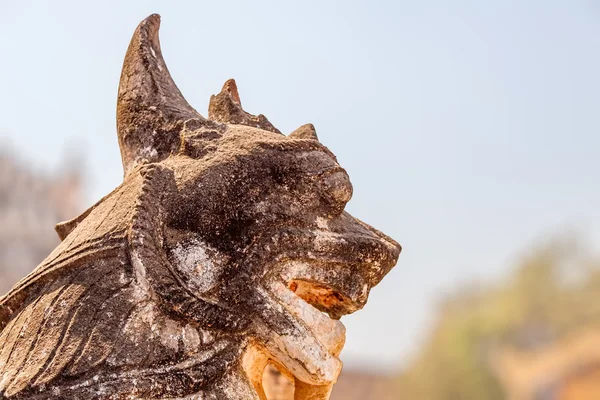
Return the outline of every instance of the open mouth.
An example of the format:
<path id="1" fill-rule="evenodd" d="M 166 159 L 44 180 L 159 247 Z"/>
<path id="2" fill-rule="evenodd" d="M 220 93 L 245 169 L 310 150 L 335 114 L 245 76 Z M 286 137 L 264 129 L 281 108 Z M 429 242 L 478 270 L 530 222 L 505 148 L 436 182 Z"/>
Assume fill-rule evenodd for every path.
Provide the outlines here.
<path id="1" fill-rule="evenodd" d="M 311 394 L 308 398 L 321 399 L 326 397 L 311 395 L 315 391 L 321 391 L 334 384 L 342 369 L 342 364 L 338 357 L 345 343 L 345 327 L 338 319 L 344 313 L 341 305 L 348 301 L 344 295 L 327 284 L 305 279 L 288 279 L 284 276 L 275 278 L 273 275 L 262 292 L 266 307 L 272 309 L 293 322 L 293 329 L 280 328 L 277 323 L 266 320 L 258 328 L 263 341 L 250 346 L 245 355 L 243 365 L 247 375 L 261 399 L 270 399 L 270 386 L 268 381 L 263 381 L 263 375 L 268 377 L 267 365 L 273 366 L 293 384 L 296 393 L 300 392 Z"/>
<path id="2" fill-rule="evenodd" d="M 268 383 L 263 381 L 263 372 L 268 364 L 274 365 L 280 373 L 294 383 L 296 398 L 327 399 L 331 390 L 341 371 L 342 365 L 339 356 L 345 342 L 345 326 L 338 320 L 344 315 L 352 313 L 362 308 L 366 303 L 370 290 L 392 267 L 400 250 L 394 243 L 372 237 L 359 230 L 359 234 L 332 234 L 311 232 L 307 243 L 303 243 L 303 247 L 310 245 L 309 250 L 294 251 L 293 256 L 269 268 L 269 273 L 263 277 L 262 296 L 267 311 L 258 335 L 264 340 L 257 344 L 248 369 L 259 370 L 260 378 L 255 374 L 252 380 L 258 393 L 263 393 L 262 399 L 270 399 L 265 394 Z M 279 315 L 291 323 L 280 323 Z M 296 234 L 296 242 L 304 236 Z"/>
<path id="3" fill-rule="evenodd" d="M 341 316 L 347 313 L 343 311 L 342 305 L 346 300 L 342 294 L 325 284 L 302 280 L 294 279 L 284 284 L 275 283 L 271 285 L 271 291 L 277 299 L 292 316 L 306 326 L 309 331 L 327 351 L 331 355 L 337 358 L 345 342 L 345 327 L 339 320 Z"/>
<path id="4" fill-rule="evenodd" d="M 361 308 L 367 293 L 366 285 L 358 284 L 358 290 L 339 290 L 346 288 L 343 269 L 338 265 L 301 261 L 289 261 L 278 269 L 279 273 L 270 276 L 266 285 L 264 295 L 267 306 L 286 316 L 293 324 L 293 330 L 282 330 L 265 320 L 269 332 L 264 332 L 268 339 L 264 345 L 266 353 L 260 362 L 254 363 L 253 367 L 263 370 L 266 364 L 273 364 L 287 378 L 304 387 L 322 387 L 334 384 L 342 368 L 342 364 L 338 357 L 345 343 L 345 327 L 339 320 L 343 315 L 351 313 Z M 356 284 L 357 276 L 353 280 Z"/>
<path id="5" fill-rule="evenodd" d="M 269 291 L 278 305 L 295 323 L 294 331 L 281 334 L 273 331 L 272 341 L 276 346 L 269 346 L 274 360 L 284 368 L 297 379 L 312 384 L 323 384 L 336 380 L 342 366 L 338 356 L 342 349 L 345 342 L 345 327 L 339 320 L 331 318 L 323 311 L 323 305 L 315 302 L 316 298 L 311 295 L 310 303 L 294 292 L 292 288 L 304 287 L 291 283 L 287 285 L 279 282 L 274 282 L 269 287 Z"/>
<path id="6" fill-rule="evenodd" d="M 321 400 L 328 399 L 334 384 L 341 371 L 342 364 L 338 357 L 345 343 L 345 327 L 339 320 L 341 316 L 349 312 L 344 308 L 351 303 L 347 297 L 327 284 L 300 279 L 293 279 L 284 284 L 280 283 L 271 285 L 271 291 L 287 311 L 307 328 L 306 333 L 309 340 L 291 337 L 287 344 L 289 350 L 299 350 L 291 361 L 285 354 L 270 361 L 271 366 L 266 369 L 262 377 L 262 389 L 267 400 L 280 398 L 280 394 L 287 388 L 288 393 L 294 392 L 294 399 L 306 398 Z M 279 382 L 272 381 L 279 375 Z M 316 339 L 314 344 L 310 345 L 311 339 Z M 299 364 L 294 361 L 301 360 Z"/>
<path id="7" fill-rule="evenodd" d="M 347 314 L 356 310 L 356 308 L 351 300 L 340 292 L 325 284 L 298 279 L 294 279 L 288 282 L 288 289 L 310 305 L 326 314 L 332 319 L 339 320 L 342 316 Z"/>

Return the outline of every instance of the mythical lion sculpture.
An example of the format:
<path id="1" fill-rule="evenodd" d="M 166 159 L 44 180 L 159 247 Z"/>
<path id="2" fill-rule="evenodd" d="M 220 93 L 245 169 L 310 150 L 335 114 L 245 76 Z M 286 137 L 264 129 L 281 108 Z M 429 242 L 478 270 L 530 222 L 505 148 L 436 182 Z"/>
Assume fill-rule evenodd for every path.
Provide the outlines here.
<path id="1" fill-rule="evenodd" d="M 0 398 L 13 399 L 266 399 L 261 379 L 266 364 L 273 364 L 296 382 L 296 399 L 327 399 L 342 366 L 338 356 L 344 343 L 345 331 L 338 318 L 363 307 L 372 289 L 395 264 L 401 248 L 395 241 L 343 211 L 353 192 L 346 171 L 339 166 L 334 155 L 318 141 L 313 125 L 305 125 L 285 137 L 263 115 L 255 116 L 243 111 L 234 80 L 228 81 L 218 95 L 212 97 L 207 120 L 188 104 L 172 80 L 163 59 L 158 39 L 159 15 L 151 15 L 138 26 L 126 54 L 118 93 L 117 128 L 125 174 L 123 183 L 80 216 L 55 227 L 63 242 L 33 271 L 0 300 Z"/>

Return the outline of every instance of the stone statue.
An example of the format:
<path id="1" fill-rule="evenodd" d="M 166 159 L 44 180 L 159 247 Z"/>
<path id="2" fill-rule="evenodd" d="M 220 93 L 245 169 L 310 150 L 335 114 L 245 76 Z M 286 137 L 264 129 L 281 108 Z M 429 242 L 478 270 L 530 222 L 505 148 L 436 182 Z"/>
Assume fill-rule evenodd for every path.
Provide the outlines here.
<path id="1" fill-rule="evenodd" d="M 285 137 L 262 115 L 254 116 L 243 110 L 234 80 L 227 81 L 219 94 L 211 97 L 207 120 L 195 111 L 186 101 L 170 77 L 161 53 L 158 36 L 160 17 L 152 14 L 137 27 L 126 54 L 118 92 L 117 129 L 124 170 L 123 183 L 80 216 L 55 227 L 62 242 L 37 268 L 0 299 L 0 399 L 266 399 L 261 377 L 267 365 L 273 365 L 295 381 L 295 399 L 327 399 L 342 366 L 338 356 L 344 343 L 345 331 L 338 318 L 363 307 L 370 291 L 396 263 L 401 247 L 393 240 L 343 211 L 353 192 L 349 178 L 332 153 L 318 141 L 313 125 L 304 125 Z"/>

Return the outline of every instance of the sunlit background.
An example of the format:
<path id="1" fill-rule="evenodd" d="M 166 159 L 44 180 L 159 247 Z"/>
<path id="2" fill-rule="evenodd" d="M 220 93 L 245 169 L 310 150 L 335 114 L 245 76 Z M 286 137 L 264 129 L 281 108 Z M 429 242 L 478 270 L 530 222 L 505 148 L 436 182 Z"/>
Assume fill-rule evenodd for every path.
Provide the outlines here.
<path id="1" fill-rule="evenodd" d="M 209 98 L 229 78 L 236 78 L 246 110 L 264 114 L 285 133 L 312 121 L 320 137 L 348 171 L 356 190 L 348 211 L 398 240 L 404 247 L 398 265 L 373 292 L 365 310 L 343 319 L 348 329 L 344 372 L 333 397 L 337 399 L 600 399 L 600 183 L 600 5 L 593 1 L 296 1 L 210 1 L 169 2 L 141 1 L 0 2 L 0 290 L 4 293 L 46 256 L 58 242 L 52 225 L 79 213 L 118 185 L 123 177 L 115 130 L 116 91 L 125 50 L 136 24 L 154 11 L 162 15 L 161 39 L 164 56 L 175 81 L 192 105 L 205 116 Z"/>

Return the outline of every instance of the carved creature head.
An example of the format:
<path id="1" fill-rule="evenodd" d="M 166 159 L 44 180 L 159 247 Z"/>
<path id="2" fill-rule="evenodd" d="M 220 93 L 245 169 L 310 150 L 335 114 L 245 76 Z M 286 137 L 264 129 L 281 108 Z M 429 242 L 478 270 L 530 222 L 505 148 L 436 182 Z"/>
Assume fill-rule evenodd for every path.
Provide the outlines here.
<path id="1" fill-rule="evenodd" d="M 229 79 L 219 94 L 212 96 L 206 119 L 189 105 L 171 79 L 161 53 L 158 36 L 159 16 L 151 15 L 137 27 L 125 58 L 118 95 L 117 126 L 125 177 L 123 185 L 82 216 L 56 226 L 66 248 L 78 240 L 109 240 L 119 229 L 103 228 L 112 217 L 114 226 L 127 225 L 127 257 L 137 298 L 153 302 L 150 320 L 168 318 L 183 326 L 189 322 L 199 332 L 213 332 L 237 344 L 239 351 L 221 372 L 238 367 L 259 397 L 265 399 L 260 376 L 269 362 L 297 381 L 296 398 L 326 398 L 342 367 L 338 357 L 344 343 L 345 329 L 338 319 L 365 306 L 370 290 L 395 266 L 401 247 L 395 241 L 343 211 L 353 192 L 349 177 L 329 149 L 319 142 L 315 129 L 310 123 L 285 136 L 262 115 L 254 116 L 243 110 L 235 82 Z M 110 203 L 112 211 L 99 215 L 106 202 Z M 176 395 L 190 395 L 179 390 Z"/>

